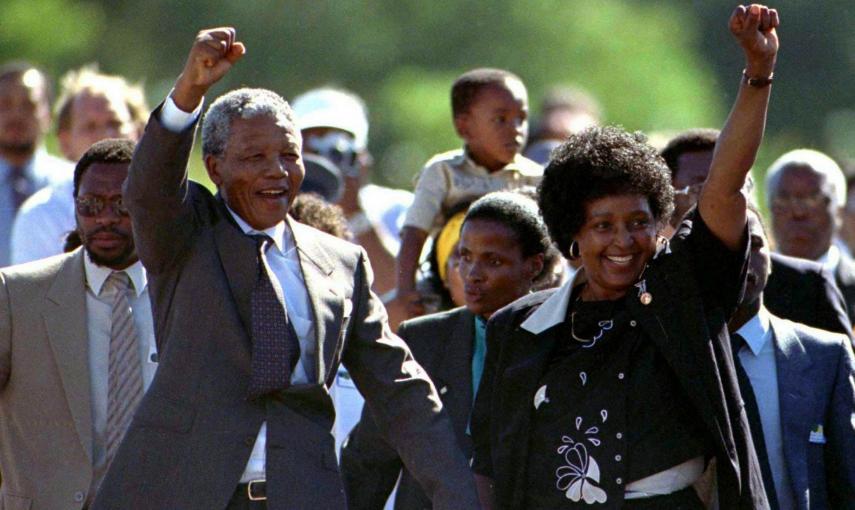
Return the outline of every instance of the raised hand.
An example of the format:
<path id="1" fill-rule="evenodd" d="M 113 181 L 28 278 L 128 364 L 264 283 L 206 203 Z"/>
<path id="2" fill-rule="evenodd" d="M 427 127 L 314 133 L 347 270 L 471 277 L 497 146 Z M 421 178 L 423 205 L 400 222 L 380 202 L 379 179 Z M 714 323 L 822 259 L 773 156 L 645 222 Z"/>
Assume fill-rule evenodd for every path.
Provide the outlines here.
<path id="1" fill-rule="evenodd" d="M 199 104 L 202 98 L 209 88 L 223 77 L 231 68 L 246 52 L 244 44 L 236 40 L 235 28 L 230 27 L 221 27 L 199 31 L 189 53 L 185 66 L 177 80 L 172 95 L 172 99 L 179 108 L 185 111 L 193 111 Z"/>
<path id="2" fill-rule="evenodd" d="M 729 23 L 730 30 L 739 43 L 745 53 L 747 64 L 746 73 L 752 77 L 765 77 L 770 76 L 774 68 L 776 56 L 779 48 L 779 43 L 776 29 L 779 25 L 779 17 L 776 10 L 756 3 L 749 6 L 738 6 L 732 14 Z"/>

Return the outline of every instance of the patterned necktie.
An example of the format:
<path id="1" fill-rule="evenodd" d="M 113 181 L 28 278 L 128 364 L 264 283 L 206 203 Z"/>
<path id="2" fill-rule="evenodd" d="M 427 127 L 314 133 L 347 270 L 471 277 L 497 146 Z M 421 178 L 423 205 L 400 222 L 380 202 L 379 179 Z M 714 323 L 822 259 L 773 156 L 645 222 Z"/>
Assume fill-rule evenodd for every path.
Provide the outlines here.
<path id="1" fill-rule="evenodd" d="M 747 373 L 744 368 L 738 355 L 740 349 L 748 344 L 740 334 L 732 334 L 731 339 L 731 344 L 736 372 L 747 415 L 756 453 L 760 464 L 764 485 L 771 509 L 778 509 L 777 497 L 771 469 L 769 462 L 759 410 L 755 394 Z"/>
<path id="2" fill-rule="evenodd" d="M 114 290 L 114 298 L 111 315 L 111 337 L 109 349 L 108 400 L 106 451 L 107 466 L 112 460 L 137 407 L 143 395 L 143 378 L 138 339 L 128 298 L 131 288 L 128 274 L 123 271 L 112 273 L 105 283 L 105 290 Z"/>
<path id="3" fill-rule="evenodd" d="M 28 197 L 31 193 L 31 184 L 26 175 L 24 166 L 10 166 L 7 178 L 7 183 L 11 192 L 12 200 L 15 210 L 18 210 L 21 205 Z"/>
<path id="4" fill-rule="evenodd" d="M 298 337 L 288 318 L 284 297 L 280 299 L 271 280 L 271 273 L 266 256 L 266 250 L 272 241 L 267 235 L 252 235 L 257 244 L 258 268 L 257 280 L 251 294 L 251 318 L 252 340 L 251 377 L 249 395 L 252 399 L 277 391 L 285 389 L 289 386 L 292 372 L 299 358 L 300 348 Z"/>

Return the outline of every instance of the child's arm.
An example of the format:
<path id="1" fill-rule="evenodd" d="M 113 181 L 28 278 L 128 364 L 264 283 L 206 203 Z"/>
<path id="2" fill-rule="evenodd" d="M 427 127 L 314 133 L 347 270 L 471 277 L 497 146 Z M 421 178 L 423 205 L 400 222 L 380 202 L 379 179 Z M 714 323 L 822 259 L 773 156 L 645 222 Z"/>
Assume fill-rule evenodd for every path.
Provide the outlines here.
<path id="1" fill-rule="evenodd" d="M 397 260 L 397 290 L 395 298 L 387 305 L 390 317 L 390 325 L 394 329 L 400 321 L 424 314 L 424 309 L 420 297 L 415 287 L 415 277 L 420 254 L 428 236 L 428 232 L 417 227 L 411 226 L 404 226 L 401 232 L 401 245 Z"/>

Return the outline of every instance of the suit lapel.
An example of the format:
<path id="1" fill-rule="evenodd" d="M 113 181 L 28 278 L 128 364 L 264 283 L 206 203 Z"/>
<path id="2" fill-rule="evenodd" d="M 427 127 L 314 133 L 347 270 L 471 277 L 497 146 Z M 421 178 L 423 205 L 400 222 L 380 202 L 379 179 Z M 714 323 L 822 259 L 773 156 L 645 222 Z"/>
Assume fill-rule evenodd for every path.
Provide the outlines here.
<path id="1" fill-rule="evenodd" d="M 474 315 L 465 308 L 461 308 L 454 316 L 454 320 L 449 323 L 450 331 L 450 337 L 437 364 L 437 380 L 449 385 L 457 397 L 451 400 L 459 407 L 448 413 L 453 417 L 460 417 L 462 422 L 457 424 L 456 429 L 465 431 L 468 423 L 473 401 L 472 386 L 472 367 L 473 345 L 475 335 L 474 320 Z"/>
<path id="2" fill-rule="evenodd" d="M 811 423 L 813 397 L 809 390 L 813 385 L 810 375 L 812 364 L 810 357 L 798 337 L 795 331 L 787 322 L 773 316 L 770 318 L 773 332 L 782 433 L 783 437 L 783 448 L 793 489 L 795 494 L 804 494 L 807 489 L 808 471 L 806 463 L 808 440 L 811 429 L 817 423 Z"/>
<path id="3" fill-rule="evenodd" d="M 289 217 L 287 221 L 292 231 L 299 255 L 301 269 L 314 316 L 315 338 L 317 349 L 317 357 L 315 369 L 316 382 L 323 384 L 333 363 L 344 320 L 346 300 L 344 291 L 332 276 L 334 266 L 315 238 L 317 232 L 294 221 Z"/>
<path id="4" fill-rule="evenodd" d="M 63 385 L 73 420 L 84 450 L 92 462 L 92 423 L 91 386 L 89 364 L 89 351 L 85 281 L 83 262 L 83 251 L 79 248 L 72 257 L 67 258 L 56 275 L 46 295 L 41 312 L 45 323 L 46 330 Z"/>
<path id="5" fill-rule="evenodd" d="M 257 277 L 257 258 L 255 242 L 241 231 L 231 218 L 231 216 L 220 199 L 219 203 L 222 219 L 214 227 L 214 236 L 223 271 L 227 278 L 234 302 L 244 328 L 247 340 L 251 342 L 252 321 L 251 306 L 251 293 Z"/>

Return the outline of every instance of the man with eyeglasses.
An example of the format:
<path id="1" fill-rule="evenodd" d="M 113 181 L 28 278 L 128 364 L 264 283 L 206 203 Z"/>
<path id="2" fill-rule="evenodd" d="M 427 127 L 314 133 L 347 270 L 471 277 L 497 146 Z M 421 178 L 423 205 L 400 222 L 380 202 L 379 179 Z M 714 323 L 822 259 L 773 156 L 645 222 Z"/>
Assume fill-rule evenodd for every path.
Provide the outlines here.
<path id="1" fill-rule="evenodd" d="M 110 139 L 95 143 L 79 160 L 73 177 L 77 228 L 84 246 L 68 253 L 0 271 L 0 469 L 4 473 L 1 508 L 28 508 L 32 510 L 87 508 L 92 502 L 138 404 L 154 376 L 158 362 L 146 273 L 137 257 L 128 212 L 122 201 L 122 188 L 135 146 L 130 140 Z"/>
<path id="2" fill-rule="evenodd" d="M 851 326 L 843 297 L 834 282 L 833 276 L 818 263 L 775 253 L 771 253 L 771 273 L 764 294 L 765 306 L 777 316 L 825 330 L 852 335 Z M 672 185 L 675 189 L 675 212 L 670 224 L 675 227 L 679 224 L 685 213 L 697 203 L 699 193 L 706 179 L 719 133 L 717 129 L 691 129 L 678 134 L 667 143 L 661 154 L 671 172 Z M 752 188 L 745 190 L 749 195 L 753 194 L 753 181 L 749 180 Z"/>
<path id="3" fill-rule="evenodd" d="M 855 320 L 855 262 L 837 246 L 842 220 L 842 209 L 846 201 L 846 180 L 840 167 L 833 159 L 818 151 L 807 149 L 798 149 L 784 154 L 771 165 L 766 176 L 766 193 L 772 220 L 772 228 L 778 251 L 782 254 L 818 262 L 832 275 L 844 298 L 850 321 Z"/>

